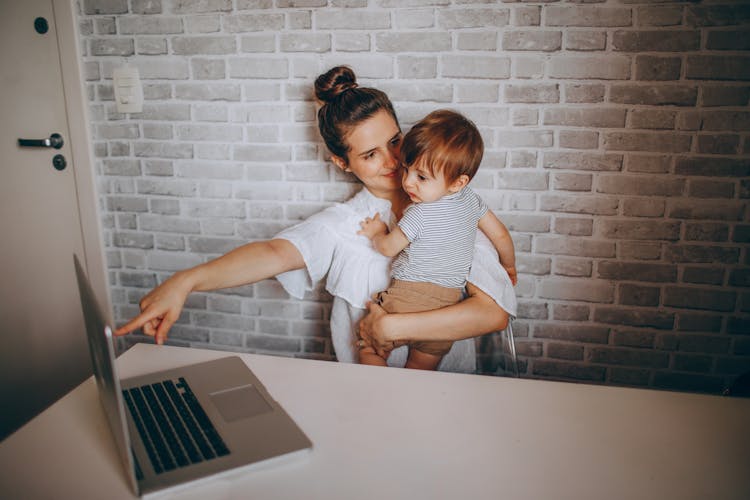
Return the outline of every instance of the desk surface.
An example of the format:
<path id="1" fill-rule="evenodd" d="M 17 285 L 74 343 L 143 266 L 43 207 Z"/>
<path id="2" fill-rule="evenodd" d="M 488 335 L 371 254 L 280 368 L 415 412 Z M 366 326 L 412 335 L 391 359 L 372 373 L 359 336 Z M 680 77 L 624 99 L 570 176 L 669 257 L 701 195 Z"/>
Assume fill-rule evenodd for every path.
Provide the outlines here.
<path id="1" fill-rule="evenodd" d="M 282 463 L 268 465 L 171 494 L 174 498 L 414 498 L 603 499 L 750 499 L 750 400 L 693 394 L 516 379 L 413 371 L 254 355 L 240 355 L 315 444 L 311 453 Z M 0 498 L 132 498 L 92 379 L 88 380 L 0 444 Z M 118 365 L 122 378 L 228 355 L 223 352 L 138 344 L 119 358 Z"/>

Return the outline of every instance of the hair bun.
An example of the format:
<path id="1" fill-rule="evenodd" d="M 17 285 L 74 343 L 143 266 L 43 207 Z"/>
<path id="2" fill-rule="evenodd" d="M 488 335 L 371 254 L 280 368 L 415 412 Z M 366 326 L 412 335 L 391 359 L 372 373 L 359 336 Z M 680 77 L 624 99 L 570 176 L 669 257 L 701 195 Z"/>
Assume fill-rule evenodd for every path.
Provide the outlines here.
<path id="1" fill-rule="evenodd" d="M 331 69 L 317 78 L 315 82 L 315 94 L 318 100 L 324 103 L 330 102 L 343 93 L 350 89 L 357 87 L 356 77 L 354 72 L 350 67 L 344 66 L 338 66 Z"/>

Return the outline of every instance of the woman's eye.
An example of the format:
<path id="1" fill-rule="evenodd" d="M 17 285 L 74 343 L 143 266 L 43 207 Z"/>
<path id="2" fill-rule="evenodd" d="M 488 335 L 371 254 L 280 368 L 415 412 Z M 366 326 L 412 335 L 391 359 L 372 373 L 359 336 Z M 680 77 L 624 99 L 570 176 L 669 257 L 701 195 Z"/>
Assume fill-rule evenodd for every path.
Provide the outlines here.
<path id="1" fill-rule="evenodd" d="M 366 154 L 365 159 L 369 160 L 375 156 L 375 154 L 374 152 L 370 152 Z"/>
<path id="2" fill-rule="evenodd" d="M 392 138 L 391 144 L 395 146 L 401 143 L 401 138 L 400 136 L 393 139 Z"/>

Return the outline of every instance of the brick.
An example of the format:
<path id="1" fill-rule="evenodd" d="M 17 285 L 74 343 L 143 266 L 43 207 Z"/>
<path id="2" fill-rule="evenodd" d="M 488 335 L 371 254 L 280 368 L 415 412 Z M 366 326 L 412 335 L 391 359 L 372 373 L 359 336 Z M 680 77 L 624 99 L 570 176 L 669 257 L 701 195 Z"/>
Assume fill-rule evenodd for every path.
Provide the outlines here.
<path id="1" fill-rule="evenodd" d="M 453 93 L 452 85 L 433 81 L 426 81 L 424 82 L 398 82 L 381 84 L 379 88 L 385 92 L 393 101 L 418 102 L 424 101 L 448 103 L 452 101 Z M 313 134 L 318 134 L 316 129 Z"/>
<path id="2" fill-rule="evenodd" d="M 731 264 L 739 262 L 739 249 L 720 246 L 692 245 L 680 244 L 667 247 L 666 252 L 666 258 L 669 262 L 686 263 L 725 263 Z"/>
<path id="3" fill-rule="evenodd" d="M 593 233 L 593 220 L 588 218 L 558 217 L 555 218 L 554 233 L 559 234 L 573 236 L 591 236 Z"/>
<path id="4" fill-rule="evenodd" d="M 681 219 L 710 219 L 732 221 L 742 221 L 745 208 L 745 204 L 735 201 L 713 200 L 675 200 L 669 212 L 670 217 Z"/>
<path id="5" fill-rule="evenodd" d="M 505 131 L 501 131 L 497 133 L 497 140 L 499 145 L 505 148 L 526 147 L 544 148 L 553 146 L 553 132 L 542 130 L 536 131 L 510 130 Z"/>
<path id="6" fill-rule="evenodd" d="M 516 55 L 513 59 L 514 76 L 523 79 L 540 79 L 544 77 L 545 71 L 546 61 L 540 57 L 536 56 L 525 56 Z"/>
<path id="7" fill-rule="evenodd" d="M 135 54 L 134 41 L 133 39 L 128 39 L 122 38 L 120 39 L 93 39 L 89 41 L 90 49 L 90 53 L 95 56 L 131 56 Z"/>
<path id="8" fill-rule="evenodd" d="M 587 192 L 591 191 L 592 185 L 592 176 L 589 174 L 557 173 L 553 177 L 553 186 L 556 191 L 572 191 Z"/>
<path id="9" fill-rule="evenodd" d="M 681 58 L 677 57 L 670 57 L 646 55 L 638 55 L 635 60 L 636 62 L 636 68 L 635 79 L 646 81 L 658 81 L 679 80 L 681 69 Z"/>
<path id="10" fill-rule="evenodd" d="M 651 328 L 666 330 L 672 330 L 674 323 L 674 314 L 657 310 L 650 308 L 634 308 L 631 306 L 623 308 L 623 306 L 609 307 L 598 306 L 595 311 L 594 316 L 594 320 L 601 323 Z"/>
<path id="11" fill-rule="evenodd" d="M 583 257 L 590 257 L 611 258 L 615 256 L 615 246 L 614 242 L 581 238 L 555 237 L 546 237 L 540 236 L 535 238 L 535 248 L 537 253 L 546 254 L 563 255 L 567 255 Z"/>
<path id="12" fill-rule="evenodd" d="M 712 131 L 717 131 L 726 130 L 734 132 L 750 128 L 750 112 L 744 111 L 707 111 L 701 114 L 702 123 L 701 124 L 701 130 Z"/>
<path id="13" fill-rule="evenodd" d="M 716 241 L 718 242 L 727 241 L 729 237 L 729 227 L 727 224 L 717 223 L 687 223 L 685 226 L 685 240 L 690 241 Z"/>
<path id="14" fill-rule="evenodd" d="M 733 242 L 747 243 L 750 242 L 750 225 L 746 225 L 736 224 L 734 228 L 732 239 Z"/>
<path id="15" fill-rule="evenodd" d="M 107 159 L 102 162 L 103 172 L 105 175 L 128 176 L 137 176 L 141 175 L 140 161 L 128 158 L 122 159 Z"/>
<path id="16" fill-rule="evenodd" d="M 543 161 L 544 168 L 577 170 L 590 171 L 618 171 L 622 169 L 622 165 L 623 159 L 622 155 L 612 154 L 588 153 L 548 152 L 544 152 Z"/>
<path id="17" fill-rule="evenodd" d="M 687 135 L 668 132 L 660 133 L 618 132 L 604 132 L 604 146 L 606 150 L 637 151 L 662 152 L 667 152 L 676 153 L 689 151 L 691 146 L 691 136 Z"/>
<path id="18" fill-rule="evenodd" d="M 497 32 L 477 32 L 475 33 L 458 33 L 456 41 L 456 47 L 460 50 L 495 50 L 497 47 Z"/>
<path id="19" fill-rule="evenodd" d="M 623 215 L 630 217 L 662 217 L 665 213 L 666 202 L 664 200 L 644 198 L 628 198 L 623 200 Z"/>
<path id="20" fill-rule="evenodd" d="M 612 35 L 612 46 L 615 51 L 640 52 L 657 52 L 661 51 L 672 52 L 685 52 L 698 50 L 700 45 L 700 32 L 696 30 L 651 30 L 647 31 L 615 31 Z"/>
<path id="21" fill-rule="evenodd" d="M 150 289 L 154 288 L 157 284 L 156 279 L 156 274 L 149 272 L 118 272 L 120 286 L 121 285 L 127 287 L 143 288 Z"/>
<path id="22" fill-rule="evenodd" d="M 112 14 L 124 14 L 128 12 L 128 0 L 84 0 L 83 5 L 83 9 L 84 13 L 89 15 Z"/>
<path id="23" fill-rule="evenodd" d="M 666 264 L 632 263 L 616 261 L 603 261 L 598 263 L 597 269 L 599 278 L 620 281 L 628 281 L 632 280 L 648 282 L 674 282 L 677 278 L 677 270 L 676 266 Z"/>
<path id="24" fill-rule="evenodd" d="M 476 84 L 460 84 L 454 85 L 455 97 L 457 103 L 494 103 L 498 102 L 499 89 L 499 85 L 492 83 L 478 83 Z M 407 77 L 404 73 L 401 76 L 405 78 Z M 435 63 L 435 74 L 437 66 Z M 410 76 L 414 78 L 417 76 Z M 432 78 L 433 76 L 428 77 Z"/>
<path id="25" fill-rule="evenodd" d="M 723 30 L 719 31 L 709 31 L 706 46 L 707 49 L 712 50 L 750 50 L 750 39 L 747 30 Z"/>
<path id="26" fill-rule="evenodd" d="M 750 6 L 744 4 L 740 2 L 739 4 L 717 5 L 692 5 L 687 7 L 685 17 L 688 25 L 701 27 L 706 26 L 724 26 L 741 24 L 750 20 Z"/>
<path id="27" fill-rule="evenodd" d="M 681 196 L 685 189 L 685 181 L 682 179 L 677 179 L 670 177 L 659 178 L 655 176 L 629 175 L 623 174 L 601 174 L 598 178 L 596 192 L 608 194 L 619 194 L 649 196 Z"/>
<path id="28" fill-rule="evenodd" d="M 603 367 L 593 366 L 562 361 L 538 360 L 534 362 L 533 374 L 536 375 L 554 378 L 559 378 L 590 381 L 603 381 L 607 370 Z"/>
<path id="29" fill-rule="evenodd" d="M 723 380 L 721 377 L 698 374 L 680 373 L 672 372 L 660 372 L 655 373 L 654 386 L 665 389 L 684 391 L 692 391 L 718 394 L 723 388 Z"/>
<path id="30" fill-rule="evenodd" d="M 583 83 L 579 84 L 565 84 L 565 102 L 570 103 L 599 103 L 604 101 L 605 89 L 604 85 L 598 84 L 590 84 Z"/>
<path id="31" fill-rule="evenodd" d="M 538 323 L 534 325 L 533 338 L 558 340 L 563 341 L 572 341 L 584 343 L 601 344 L 607 344 L 610 336 L 610 330 L 608 327 L 588 325 L 583 324 L 569 325 L 565 324 L 561 325 L 556 325 L 549 323 Z"/>
<path id="32" fill-rule="evenodd" d="M 547 319 L 548 315 L 547 309 L 548 307 L 546 303 L 534 303 L 521 301 L 518 305 L 518 312 L 517 317 L 527 319 Z"/>
<path id="33" fill-rule="evenodd" d="M 151 249 L 154 247 L 154 240 L 152 234 L 124 232 L 118 232 L 113 235 L 113 243 L 115 247 L 128 248 Z"/>
<path id="34" fill-rule="evenodd" d="M 513 109 L 512 112 L 511 124 L 514 126 L 533 126 L 538 125 L 539 121 L 539 111 L 534 109 Z"/>
<path id="35" fill-rule="evenodd" d="M 498 187 L 502 189 L 506 189 L 546 191 L 548 188 L 548 181 L 547 174 L 543 172 L 539 173 L 531 172 L 510 172 L 505 171 L 497 173 Z"/>
<path id="36" fill-rule="evenodd" d="M 750 334 L 750 319 L 746 316 L 740 317 L 734 316 L 728 317 L 727 326 L 727 333 L 732 334 L 742 335 L 746 335 Z"/>
<path id="37" fill-rule="evenodd" d="M 554 84 L 541 85 L 539 84 L 511 84 L 504 87 L 504 96 L 505 102 L 514 103 L 555 103 L 559 102 L 560 95 L 558 85 Z"/>
<path id="38" fill-rule="evenodd" d="M 451 37 L 450 33 L 424 33 L 420 32 L 410 33 L 401 33 L 378 33 L 375 37 L 377 50 L 383 52 L 398 52 L 405 51 L 428 52 L 442 52 L 449 51 L 451 47 Z"/>
<path id="39" fill-rule="evenodd" d="M 179 58 L 165 56 L 163 57 L 151 57 L 138 60 L 138 66 L 139 72 L 142 80 L 185 80 L 189 78 L 189 67 L 188 62 Z M 112 74 L 109 70 L 107 74 Z"/>
<path id="40" fill-rule="evenodd" d="M 724 270 L 720 268 L 692 267 L 686 267 L 683 271 L 682 282 L 692 284 L 721 285 L 724 281 Z"/>
<path id="41" fill-rule="evenodd" d="M 730 286 L 750 287 L 750 269 L 735 269 L 731 271 L 729 282 Z"/>
<path id="42" fill-rule="evenodd" d="M 737 295 L 735 292 L 722 290 L 721 289 L 669 286 L 665 288 L 664 299 L 664 305 L 670 307 L 707 310 L 729 312 L 734 310 Z"/>
<path id="43" fill-rule="evenodd" d="M 134 144 L 134 156 L 141 157 L 171 158 L 178 159 L 192 158 L 192 150 L 191 146 L 182 144 L 177 144 L 154 142 L 138 142 Z"/>
<path id="44" fill-rule="evenodd" d="M 509 51 L 533 51 L 552 52 L 560 50 L 562 46 L 562 33 L 558 31 L 536 31 L 512 31 L 503 33 L 502 44 L 503 49 Z"/>
<path id="45" fill-rule="evenodd" d="M 702 92 L 702 102 L 703 106 L 744 106 L 750 104 L 750 87 L 744 86 L 711 85 L 706 84 L 701 86 Z"/>
<path id="46" fill-rule="evenodd" d="M 515 6 L 511 11 L 511 24 L 514 26 L 539 26 L 541 23 L 541 6 Z"/>
<path id="47" fill-rule="evenodd" d="M 546 24 L 550 26 L 570 26 L 593 27 L 615 27 L 630 26 L 632 22 L 631 8 L 612 8 L 596 6 L 584 6 L 576 5 L 574 6 L 548 6 L 545 8 Z"/>
<path id="48" fill-rule="evenodd" d="M 697 135 L 697 152 L 701 154 L 713 154 L 734 155 L 739 153 L 740 149 L 740 135 L 716 134 L 709 135 Z"/>
<path id="49" fill-rule="evenodd" d="M 641 348 L 653 348 L 655 343 L 656 334 L 652 332 L 636 330 L 628 330 L 624 331 L 619 331 L 614 333 L 613 340 L 614 345 L 626 347 Z"/>
<path id="50" fill-rule="evenodd" d="M 200 2 L 195 2 L 187 0 L 174 0 L 171 4 L 171 12 L 178 14 L 191 14 L 217 12 L 227 12 L 232 10 L 232 0 L 204 0 Z"/>
<path id="51" fill-rule="evenodd" d="M 651 307 L 658 307 L 660 298 L 660 288 L 656 287 L 630 284 L 620 284 L 618 287 L 619 304 L 636 306 Z"/>
<path id="52" fill-rule="evenodd" d="M 250 58 L 238 58 L 229 60 L 229 75 L 233 78 L 287 78 L 289 75 L 288 61 L 284 59 Z"/>
<path id="53" fill-rule="evenodd" d="M 550 108 L 545 110 L 543 123 L 546 125 L 557 125 L 574 126 L 598 128 L 622 128 L 625 124 L 626 110 L 615 108 Z"/>
<path id="54" fill-rule="evenodd" d="M 631 62 L 628 56 L 610 55 L 608 56 L 589 56 L 585 57 L 577 56 L 553 56 L 548 63 L 548 73 L 551 78 L 572 79 L 592 79 L 615 80 L 625 80 L 630 78 L 630 72 Z"/>
<path id="55" fill-rule="evenodd" d="M 510 58 L 493 56 L 441 55 L 442 65 L 442 76 L 448 77 L 467 78 L 505 79 L 510 77 Z"/>
<path id="56" fill-rule="evenodd" d="M 685 76 L 687 79 L 708 80 L 750 80 L 750 57 L 736 56 L 694 55 L 689 55 L 686 59 L 686 72 Z"/>
<path id="57" fill-rule="evenodd" d="M 331 47 L 331 34 L 319 34 L 297 34 L 281 35 L 280 40 L 281 52 L 310 52 L 321 53 L 330 51 Z"/>
<path id="58" fill-rule="evenodd" d="M 200 224 L 198 220 L 160 215 L 143 214 L 138 217 L 140 229 L 144 231 L 153 231 L 184 234 L 196 234 L 200 232 Z"/>
<path id="59" fill-rule="evenodd" d="M 567 130 L 561 130 L 559 133 L 559 144 L 561 148 L 582 149 L 598 149 L 599 133 L 591 131 Z"/>
<path id="60" fill-rule="evenodd" d="M 583 361 L 584 346 L 562 343 L 558 343 L 550 342 L 547 346 L 547 356 L 551 358 L 575 361 Z"/>
<path id="61" fill-rule="evenodd" d="M 639 26 L 674 26 L 682 24 L 683 13 L 683 9 L 681 5 L 668 5 L 664 6 L 653 6 L 637 7 L 636 12 Z"/>
<path id="62" fill-rule="evenodd" d="M 449 30 L 469 28 L 496 27 L 508 26 L 510 15 L 510 9 L 486 8 L 473 8 L 471 9 L 441 9 L 437 10 L 438 18 L 438 26 L 444 29 Z"/>
<path id="63" fill-rule="evenodd" d="M 626 85 L 613 85 L 610 92 L 610 101 L 618 103 L 631 104 L 658 105 L 693 106 L 697 101 L 698 91 L 696 87 L 679 85 Z"/>
<path id="64" fill-rule="evenodd" d="M 664 368 L 668 366 L 669 362 L 669 354 L 660 352 L 623 348 L 613 348 L 595 347 L 588 351 L 586 361 L 594 363 L 598 363 L 655 368 Z"/>
<path id="65" fill-rule="evenodd" d="M 662 256 L 662 242 L 630 241 L 621 241 L 617 243 L 620 251 L 619 254 L 622 259 L 631 260 L 659 260 Z"/>
<path id="66" fill-rule="evenodd" d="M 750 161 L 745 159 L 716 158 L 707 156 L 703 157 L 677 157 L 675 165 L 675 173 L 679 175 L 701 176 L 722 177 L 745 177 L 750 175 Z"/>
<path id="67" fill-rule="evenodd" d="M 553 306 L 553 319 L 560 321 L 587 321 L 589 318 L 589 306 L 585 305 L 555 304 Z"/>
<path id="68" fill-rule="evenodd" d="M 573 277 L 591 277 L 593 265 L 591 261 L 582 259 L 558 257 L 554 262 L 552 270 L 553 274 L 558 276 Z"/>
<path id="69" fill-rule="evenodd" d="M 315 24 L 319 30 L 376 30 L 387 29 L 391 27 L 390 20 L 390 14 L 387 12 L 365 11 L 351 11 L 335 9 L 322 9 L 314 12 Z"/>
<path id="70" fill-rule="evenodd" d="M 551 266 L 551 258 L 538 256 L 522 254 L 518 254 L 516 262 L 517 268 L 519 273 L 538 275 L 545 275 L 550 274 Z"/>
<path id="71" fill-rule="evenodd" d="M 118 19 L 119 34 L 174 34 L 183 32 L 182 21 L 179 17 L 170 17 L 160 16 L 157 18 L 151 18 L 144 16 L 131 17 L 123 16 Z"/>
<path id="72" fill-rule="evenodd" d="M 674 111 L 646 109 L 634 109 L 629 112 L 628 128 L 635 129 L 670 130 L 675 129 L 675 125 L 677 113 Z"/>
<path id="73" fill-rule="evenodd" d="M 538 294 L 540 298 L 602 303 L 610 303 L 614 301 L 614 287 L 610 283 L 579 279 L 555 278 L 545 278 L 538 284 Z"/>
<path id="74" fill-rule="evenodd" d="M 613 215 L 617 213 L 619 202 L 617 198 L 602 196 L 583 196 L 559 194 L 546 194 L 540 196 L 539 210 L 545 211 L 599 215 Z"/>
<path id="75" fill-rule="evenodd" d="M 604 50 L 606 46 L 606 32 L 588 31 L 567 31 L 565 34 L 565 41 L 564 45 L 566 50 L 587 51 L 591 51 Z"/>
<path id="76" fill-rule="evenodd" d="M 680 237 L 680 222 L 676 222 L 645 220 L 605 220 L 600 227 L 601 234 L 607 238 L 620 239 L 668 240 L 669 241 L 677 241 Z"/>

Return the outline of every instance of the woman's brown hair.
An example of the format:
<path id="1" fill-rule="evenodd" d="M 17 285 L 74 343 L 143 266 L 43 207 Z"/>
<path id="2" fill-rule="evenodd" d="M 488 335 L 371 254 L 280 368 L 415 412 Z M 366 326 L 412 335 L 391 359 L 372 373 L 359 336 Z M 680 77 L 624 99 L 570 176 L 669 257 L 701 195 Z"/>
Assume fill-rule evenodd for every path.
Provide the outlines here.
<path id="1" fill-rule="evenodd" d="M 377 89 L 365 87 L 358 87 L 353 69 L 346 66 L 337 66 L 318 76 L 315 82 L 315 96 L 322 105 L 318 111 L 318 126 L 325 143 L 332 154 L 341 158 L 348 163 L 348 154 L 350 147 L 346 141 L 346 137 L 352 128 L 382 110 L 388 111 L 398 126 L 398 121 L 391 101 L 385 93 Z"/>

